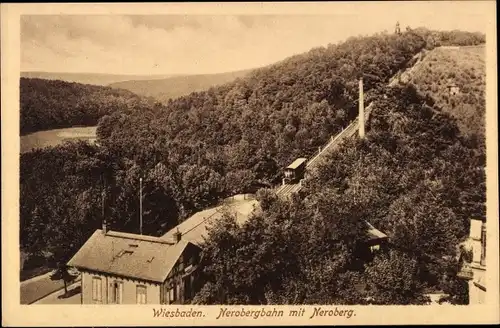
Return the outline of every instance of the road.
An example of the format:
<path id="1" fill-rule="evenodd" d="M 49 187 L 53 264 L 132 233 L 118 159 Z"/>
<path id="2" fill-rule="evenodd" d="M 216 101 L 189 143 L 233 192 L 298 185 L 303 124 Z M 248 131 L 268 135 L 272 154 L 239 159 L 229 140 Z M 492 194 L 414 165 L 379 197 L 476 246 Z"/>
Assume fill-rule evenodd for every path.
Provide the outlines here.
<path id="1" fill-rule="evenodd" d="M 20 304 L 30 304 L 54 292 L 64 288 L 64 284 L 62 280 L 51 280 L 49 276 L 53 273 L 51 272 L 38 276 L 25 281 L 21 282 L 20 287 Z M 80 279 L 79 277 L 76 279 Z"/>
<path id="2" fill-rule="evenodd" d="M 68 287 L 68 293 L 72 296 L 65 298 L 60 297 L 64 294 L 64 289 L 62 289 L 52 293 L 45 297 L 33 303 L 34 304 L 58 304 L 56 305 L 63 304 L 81 304 L 81 294 L 80 290 L 81 286 L 81 281 L 79 281 L 69 286 Z"/>

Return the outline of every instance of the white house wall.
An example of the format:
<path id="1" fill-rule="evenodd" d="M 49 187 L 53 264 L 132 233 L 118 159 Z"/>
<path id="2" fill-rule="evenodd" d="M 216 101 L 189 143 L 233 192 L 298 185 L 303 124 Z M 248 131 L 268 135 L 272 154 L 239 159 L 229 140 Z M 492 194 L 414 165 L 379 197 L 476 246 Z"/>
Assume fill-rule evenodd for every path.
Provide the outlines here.
<path id="1" fill-rule="evenodd" d="M 160 285 L 133 279 L 101 275 L 96 273 L 82 272 L 82 304 L 114 304 L 112 298 L 112 291 L 111 286 L 115 280 L 119 281 L 123 283 L 123 287 L 122 304 L 136 304 L 137 301 L 136 296 L 136 289 L 137 285 L 145 286 L 147 295 L 147 304 L 160 304 Z M 102 286 L 102 302 L 95 302 L 92 298 L 92 283 L 93 277 L 97 277 L 101 278 Z"/>

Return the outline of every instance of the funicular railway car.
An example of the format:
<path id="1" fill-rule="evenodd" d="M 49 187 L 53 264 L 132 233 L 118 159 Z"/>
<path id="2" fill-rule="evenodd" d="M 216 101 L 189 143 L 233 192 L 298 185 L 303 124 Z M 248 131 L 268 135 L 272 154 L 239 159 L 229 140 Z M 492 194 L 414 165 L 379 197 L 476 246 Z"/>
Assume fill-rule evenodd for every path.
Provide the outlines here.
<path id="1" fill-rule="evenodd" d="M 286 168 L 285 167 L 284 175 L 285 175 L 284 179 L 286 183 L 297 183 L 302 179 L 304 178 L 305 169 L 307 161 L 307 159 L 305 158 L 298 158 L 293 162 Z"/>

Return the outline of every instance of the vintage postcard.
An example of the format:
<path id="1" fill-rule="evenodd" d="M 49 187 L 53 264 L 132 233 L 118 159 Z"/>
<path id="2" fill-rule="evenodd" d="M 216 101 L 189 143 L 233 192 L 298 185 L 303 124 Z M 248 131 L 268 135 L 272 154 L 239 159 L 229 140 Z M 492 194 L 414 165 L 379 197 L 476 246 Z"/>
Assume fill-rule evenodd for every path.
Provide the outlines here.
<path id="1" fill-rule="evenodd" d="M 1 4 L 2 153 L 2 326 L 101 326 L 442 324 L 499 323 L 496 2 L 490 1 L 337 2 L 259 3 Z"/>

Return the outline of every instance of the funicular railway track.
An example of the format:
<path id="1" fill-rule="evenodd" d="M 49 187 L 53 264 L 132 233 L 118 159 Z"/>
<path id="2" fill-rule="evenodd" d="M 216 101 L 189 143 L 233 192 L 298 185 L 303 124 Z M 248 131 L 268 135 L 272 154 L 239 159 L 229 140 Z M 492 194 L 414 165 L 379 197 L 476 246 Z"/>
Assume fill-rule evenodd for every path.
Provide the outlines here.
<path id="1" fill-rule="evenodd" d="M 359 118 L 355 118 L 348 126 L 335 136 L 332 136 L 331 140 L 314 156 L 307 162 L 306 167 L 306 172 L 311 170 L 319 163 L 321 158 L 326 154 L 334 150 L 345 140 L 352 137 L 359 129 Z M 290 184 L 284 184 L 278 187 L 275 191 L 276 195 L 281 198 L 287 198 L 292 194 L 300 191 L 302 187 L 300 180 L 299 182 Z M 369 103 L 371 104 L 365 109 L 365 122 L 367 122 L 372 108 L 373 103 Z"/>
<path id="2" fill-rule="evenodd" d="M 334 150 L 345 140 L 355 135 L 358 130 L 364 137 L 364 131 L 366 122 L 369 122 L 370 113 L 373 107 L 373 102 L 370 102 L 368 106 L 364 109 L 364 104 L 363 83 L 361 78 L 359 88 L 359 113 L 358 117 L 351 122 L 348 126 L 335 136 L 332 136 L 331 140 L 315 155 L 306 162 L 304 174 L 313 169 L 324 155 Z M 295 180 L 294 183 L 284 183 L 275 189 L 275 194 L 281 198 L 287 198 L 293 193 L 301 191 L 303 175 L 301 178 Z M 401 69 L 388 81 L 388 86 L 391 87 L 405 82 L 401 80 L 401 76 L 412 70 L 414 66 L 419 65 L 425 54 L 425 50 L 417 54 L 411 60 L 416 62 L 410 67 Z M 359 117 L 363 114 L 363 125 L 361 129 L 360 127 Z"/>

